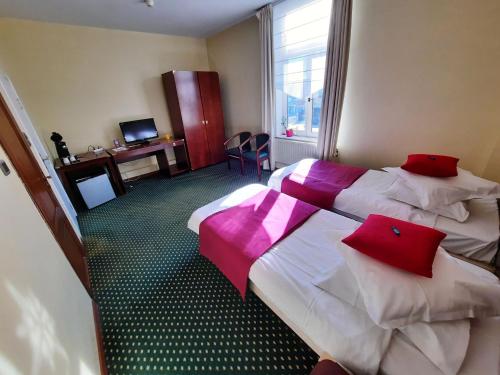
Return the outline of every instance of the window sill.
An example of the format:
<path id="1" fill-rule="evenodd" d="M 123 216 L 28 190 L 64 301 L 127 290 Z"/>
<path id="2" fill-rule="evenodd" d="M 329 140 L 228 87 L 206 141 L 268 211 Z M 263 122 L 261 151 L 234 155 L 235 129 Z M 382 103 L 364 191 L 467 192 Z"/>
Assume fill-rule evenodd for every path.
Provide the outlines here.
<path id="1" fill-rule="evenodd" d="M 306 143 L 315 144 L 317 143 L 317 138 L 306 137 L 302 136 L 296 136 L 288 137 L 285 135 L 275 135 L 275 137 L 276 139 L 293 141 Z"/>

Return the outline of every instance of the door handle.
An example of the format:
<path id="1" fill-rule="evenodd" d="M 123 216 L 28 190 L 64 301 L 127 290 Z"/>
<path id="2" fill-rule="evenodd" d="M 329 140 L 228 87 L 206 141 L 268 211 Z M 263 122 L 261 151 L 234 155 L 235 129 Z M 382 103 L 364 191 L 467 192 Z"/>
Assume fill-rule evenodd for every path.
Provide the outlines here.
<path id="1" fill-rule="evenodd" d="M 10 173 L 11 172 L 10 169 L 7 164 L 4 160 L 0 160 L 0 169 L 5 176 L 8 176 Z"/>

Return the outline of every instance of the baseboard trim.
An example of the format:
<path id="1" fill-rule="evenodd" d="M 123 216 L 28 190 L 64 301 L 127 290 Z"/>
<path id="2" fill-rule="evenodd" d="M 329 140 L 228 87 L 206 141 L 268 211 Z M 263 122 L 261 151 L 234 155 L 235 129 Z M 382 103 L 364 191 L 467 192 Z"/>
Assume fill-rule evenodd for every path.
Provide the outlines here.
<path id="1" fill-rule="evenodd" d="M 98 354 L 99 358 L 100 372 L 101 375 L 108 375 L 108 369 L 106 365 L 105 359 L 104 342 L 103 334 L 102 325 L 100 317 L 100 312 L 98 304 L 94 301 L 92 301 L 93 313 L 95 328 L 97 344 Z"/>

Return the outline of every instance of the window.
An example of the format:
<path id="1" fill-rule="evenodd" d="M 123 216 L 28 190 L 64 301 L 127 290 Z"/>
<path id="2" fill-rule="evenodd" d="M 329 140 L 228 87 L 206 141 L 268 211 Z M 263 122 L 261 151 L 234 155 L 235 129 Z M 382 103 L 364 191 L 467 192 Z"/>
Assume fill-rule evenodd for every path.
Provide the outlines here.
<path id="1" fill-rule="evenodd" d="M 276 135 L 285 137 L 286 129 L 293 129 L 295 135 L 315 139 L 318 133 L 320 122 L 327 43 L 332 0 L 286 0 L 273 7 L 273 26 L 275 90 L 275 111 Z"/>

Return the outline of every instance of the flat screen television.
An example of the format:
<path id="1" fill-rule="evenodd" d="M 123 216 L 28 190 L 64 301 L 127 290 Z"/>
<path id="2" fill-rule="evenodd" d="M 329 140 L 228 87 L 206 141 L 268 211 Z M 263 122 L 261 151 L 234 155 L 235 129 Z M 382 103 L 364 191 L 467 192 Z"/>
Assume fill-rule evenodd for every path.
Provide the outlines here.
<path id="1" fill-rule="evenodd" d="M 158 132 L 153 118 L 147 118 L 138 120 L 123 122 L 119 124 L 126 144 L 131 145 L 129 144 L 146 143 L 148 140 L 153 139 L 158 137 Z"/>

